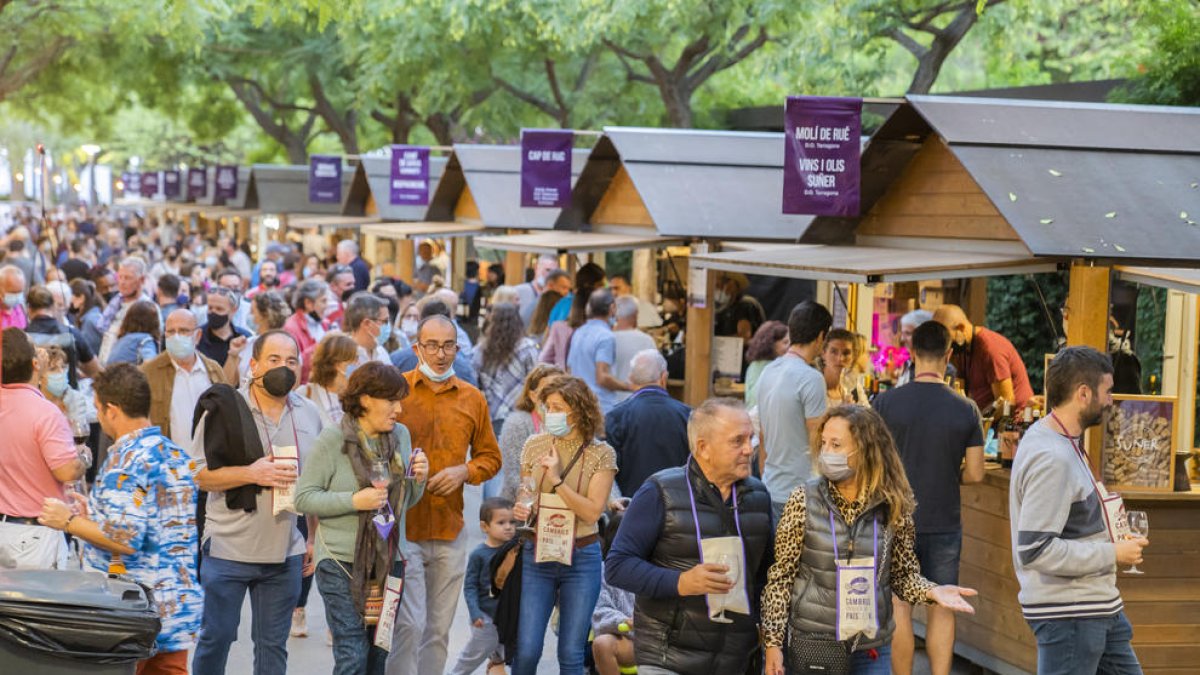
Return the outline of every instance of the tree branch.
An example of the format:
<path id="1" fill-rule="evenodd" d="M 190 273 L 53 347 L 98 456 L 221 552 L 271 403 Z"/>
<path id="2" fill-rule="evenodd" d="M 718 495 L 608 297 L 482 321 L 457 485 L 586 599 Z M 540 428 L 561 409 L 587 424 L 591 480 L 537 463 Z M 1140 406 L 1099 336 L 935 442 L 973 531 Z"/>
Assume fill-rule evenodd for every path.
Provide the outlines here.
<path id="1" fill-rule="evenodd" d="M 715 54 L 697 68 L 694 72 L 687 76 L 687 82 L 694 89 L 718 72 L 729 68 L 748 58 L 753 52 L 765 45 L 769 38 L 765 28 L 760 27 L 759 32 L 754 39 L 744 45 L 732 54 L 726 57 L 719 54 Z M 735 35 L 741 40 L 749 30 L 749 25 L 745 25 Z"/>
<path id="2" fill-rule="evenodd" d="M 341 114 L 329 99 L 325 92 L 325 88 L 310 64 L 308 75 L 309 86 L 313 96 L 315 104 L 314 109 L 340 139 L 346 152 L 350 154 L 358 154 L 357 135 L 355 127 L 355 114 L 352 108 L 346 111 L 345 115 Z"/>
<path id="3" fill-rule="evenodd" d="M 906 34 L 899 28 L 893 28 L 886 34 L 898 43 L 918 59 L 922 58 L 928 49 Z"/>
<path id="4" fill-rule="evenodd" d="M 554 97 L 559 113 L 555 118 L 560 122 L 560 126 L 566 127 L 566 125 L 569 110 L 569 106 L 565 100 L 560 87 L 556 72 L 555 63 L 552 59 L 546 58 L 544 62 L 545 71 L 552 95 Z"/>
<path id="5" fill-rule="evenodd" d="M 637 55 L 625 49 L 620 47 L 608 39 L 603 39 L 604 45 L 616 54 L 626 72 L 627 80 L 631 82 L 638 82 L 648 84 L 657 84 L 653 78 L 636 72 L 628 60 L 644 61 L 647 57 Z"/>
<path id="6" fill-rule="evenodd" d="M 493 79 L 496 84 L 514 97 L 523 102 L 536 108 L 546 114 L 557 119 L 559 111 L 552 105 L 548 102 L 536 96 L 517 87 L 498 75 L 493 75 Z"/>

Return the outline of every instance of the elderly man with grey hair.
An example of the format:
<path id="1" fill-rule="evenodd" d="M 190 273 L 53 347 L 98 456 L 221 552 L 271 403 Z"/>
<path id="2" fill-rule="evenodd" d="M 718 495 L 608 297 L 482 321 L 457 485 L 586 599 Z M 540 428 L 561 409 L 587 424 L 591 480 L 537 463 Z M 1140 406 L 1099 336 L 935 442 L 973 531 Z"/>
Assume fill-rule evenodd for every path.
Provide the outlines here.
<path id="1" fill-rule="evenodd" d="M 118 267 L 117 278 L 117 295 L 109 302 L 97 324 L 98 330 L 104 332 L 99 355 L 101 363 L 106 363 L 118 336 L 120 326 L 129 307 L 138 300 L 154 301 L 144 290 L 147 264 L 141 257 L 131 256 L 121 261 Z"/>
<path id="2" fill-rule="evenodd" d="M 640 309 L 639 303 L 635 297 L 627 295 L 615 298 L 615 324 L 613 330 L 615 360 L 614 365 L 614 376 L 620 381 L 630 381 L 630 373 L 635 355 L 645 350 L 654 350 L 656 346 L 652 337 L 637 328 Z M 618 402 L 627 399 L 633 392 L 622 391 L 613 393 Z"/>
<path id="3" fill-rule="evenodd" d="M 388 364 L 390 360 L 385 345 L 390 337 L 392 329 L 387 303 L 380 297 L 367 292 L 360 292 L 351 296 L 345 307 L 345 315 L 342 323 L 343 329 L 358 345 L 358 357 L 355 366 L 361 366 L 372 361 Z"/>
<path id="4" fill-rule="evenodd" d="M 349 239 L 343 239 L 338 242 L 336 249 L 336 259 L 339 264 L 350 267 L 354 275 L 356 290 L 361 291 L 368 290 L 370 285 L 370 266 L 360 255 L 360 249 L 358 243 Z"/>
<path id="5" fill-rule="evenodd" d="M 28 322 L 28 317 L 24 307 L 26 301 L 27 281 L 25 274 L 21 269 L 13 265 L 0 266 L 0 323 L 0 330 L 7 328 L 25 329 Z"/>
<path id="6" fill-rule="evenodd" d="M 666 388 L 667 378 L 667 362 L 655 348 L 638 351 L 628 362 L 629 382 L 635 389 L 634 393 L 605 416 L 606 439 L 615 450 L 618 468 L 616 483 L 623 495 L 631 495 L 638 490 L 648 477 L 663 469 L 682 465 L 688 456 L 687 423 L 691 409 L 670 396 Z"/>

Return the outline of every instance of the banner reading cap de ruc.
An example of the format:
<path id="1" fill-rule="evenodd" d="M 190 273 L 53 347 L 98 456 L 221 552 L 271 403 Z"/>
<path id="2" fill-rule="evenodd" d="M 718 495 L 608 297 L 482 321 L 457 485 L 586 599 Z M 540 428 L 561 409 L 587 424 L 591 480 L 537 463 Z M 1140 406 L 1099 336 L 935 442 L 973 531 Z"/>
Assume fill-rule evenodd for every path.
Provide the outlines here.
<path id="1" fill-rule="evenodd" d="M 342 198 L 342 160 L 341 156 L 325 155 L 311 155 L 310 159 L 309 176 L 309 203 L 340 203 Z"/>
<path id="2" fill-rule="evenodd" d="M 236 199 L 238 194 L 238 166 L 234 165 L 218 165 L 216 169 L 214 197 L 222 202 L 228 199 Z"/>
<path id="3" fill-rule="evenodd" d="M 152 198 L 157 194 L 159 185 L 159 174 L 156 172 L 146 172 L 141 174 L 140 189 L 140 193 L 143 198 Z"/>
<path id="4" fill-rule="evenodd" d="M 571 189 L 572 149 L 574 132 L 570 130 L 538 130 L 526 129 L 521 132 L 521 207 L 549 207 L 562 208 L 570 205 Z"/>
<path id="5" fill-rule="evenodd" d="M 176 170 L 168 170 L 162 172 L 162 191 L 165 198 L 172 199 L 179 197 L 181 193 L 180 176 L 180 171 Z"/>
<path id="6" fill-rule="evenodd" d="M 391 205 L 411 205 L 416 206 L 427 205 L 429 200 L 430 148 L 421 146 L 393 145 L 391 149 L 389 187 L 389 201 Z"/>
<path id="7" fill-rule="evenodd" d="M 783 197 L 783 213 L 812 215 L 855 216 L 859 214 L 860 190 L 861 99 L 799 96 L 787 98 L 785 113 L 785 145 Z"/>
<path id="8" fill-rule="evenodd" d="M 187 199 L 192 200 L 203 198 L 207 192 L 207 168 L 193 168 L 188 170 Z"/>

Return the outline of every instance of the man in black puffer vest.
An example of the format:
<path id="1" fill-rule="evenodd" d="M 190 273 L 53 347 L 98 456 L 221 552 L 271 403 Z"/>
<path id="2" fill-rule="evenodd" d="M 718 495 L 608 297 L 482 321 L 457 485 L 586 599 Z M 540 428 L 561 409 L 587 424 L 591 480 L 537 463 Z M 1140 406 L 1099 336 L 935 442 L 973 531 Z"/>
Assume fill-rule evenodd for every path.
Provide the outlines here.
<path id="1" fill-rule="evenodd" d="M 710 399 L 692 412 L 687 426 L 691 457 L 686 466 L 663 470 L 651 476 L 632 498 L 605 563 L 606 582 L 636 594 L 634 621 L 635 651 L 639 675 L 734 675 L 746 672 L 758 653 L 758 601 L 772 560 L 773 532 L 769 494 L 761 482 L 750 476 L 752 424 L 740 400 Z M 726 613 L 732 623 L 719 623 L 710 619 L 705 594 L 727 593 L 731 587 L 726 567 L 700 561 L 700 539 L 740 536 L 743 544 L 745 586 L 752 614 Z"/>

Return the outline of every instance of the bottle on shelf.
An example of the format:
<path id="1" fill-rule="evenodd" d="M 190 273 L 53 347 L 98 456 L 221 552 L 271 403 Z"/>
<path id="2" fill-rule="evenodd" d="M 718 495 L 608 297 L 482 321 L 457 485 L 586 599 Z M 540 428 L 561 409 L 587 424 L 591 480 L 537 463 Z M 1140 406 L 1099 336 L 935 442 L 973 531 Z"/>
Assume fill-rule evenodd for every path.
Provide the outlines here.
<path id="1" fill-rule="evenodd" d="M 1013 463 L 1016 441 L 1013 436 L 1020 434 L 1019 423 L 1012 413 L 1012 402 L 1005 398 L 1002 409 L 1001 420 L 998 426 L 998 434 L 1000 438 L 1001 464 L 1003 468 L 1011 468 Z"/>

